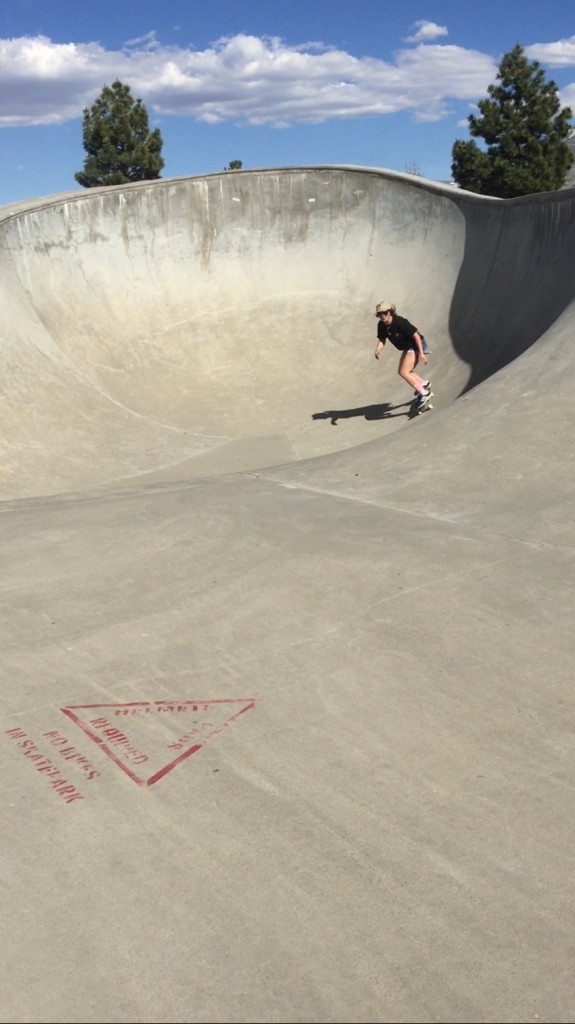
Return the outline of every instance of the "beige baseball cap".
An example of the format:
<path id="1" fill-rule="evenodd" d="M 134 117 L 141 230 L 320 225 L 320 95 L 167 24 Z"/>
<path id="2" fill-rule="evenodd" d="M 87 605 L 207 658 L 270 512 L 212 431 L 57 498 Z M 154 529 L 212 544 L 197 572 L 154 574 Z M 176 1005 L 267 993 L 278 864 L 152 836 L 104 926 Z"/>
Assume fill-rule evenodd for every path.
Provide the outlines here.
<path id="1" fill-rule="evenodd" d="M 395 311 L 395 307 L 392 302 L 386 301 L 380 301 L 376 306 L 376 312 L 384 312 L 390 310 L 393 312 Z"/>

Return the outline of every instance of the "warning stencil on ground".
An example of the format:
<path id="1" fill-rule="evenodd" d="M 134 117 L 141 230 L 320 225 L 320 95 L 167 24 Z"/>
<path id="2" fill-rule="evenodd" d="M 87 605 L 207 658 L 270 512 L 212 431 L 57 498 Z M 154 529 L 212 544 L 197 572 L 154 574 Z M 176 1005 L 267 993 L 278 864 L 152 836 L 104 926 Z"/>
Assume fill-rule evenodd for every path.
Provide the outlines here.
<path id="1" fill-rule="evenodd" d="M 219 700 L 143 701 L 119 704 L 103 704 L 68 706 L 59 709 L 70 719 L 138 785 L 148 787 L 152 786 L 193 754 L 200 750 L 206 742 L 234 723 L 242 714 L 255 706 L 256 700 L 252 698 L 232 698 Z"/>

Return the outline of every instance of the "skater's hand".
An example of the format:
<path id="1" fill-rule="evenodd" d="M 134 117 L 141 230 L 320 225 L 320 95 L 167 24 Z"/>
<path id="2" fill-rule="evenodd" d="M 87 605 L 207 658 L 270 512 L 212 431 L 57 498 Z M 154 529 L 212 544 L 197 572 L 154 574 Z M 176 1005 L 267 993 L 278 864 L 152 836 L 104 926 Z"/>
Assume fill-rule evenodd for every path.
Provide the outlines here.
<path id="1" fill-rule="evenodd" d="M 427 364 L 428 362 L 428 357 L 423 352 L 420 357 L 420 358 L 424 364 Z"/>

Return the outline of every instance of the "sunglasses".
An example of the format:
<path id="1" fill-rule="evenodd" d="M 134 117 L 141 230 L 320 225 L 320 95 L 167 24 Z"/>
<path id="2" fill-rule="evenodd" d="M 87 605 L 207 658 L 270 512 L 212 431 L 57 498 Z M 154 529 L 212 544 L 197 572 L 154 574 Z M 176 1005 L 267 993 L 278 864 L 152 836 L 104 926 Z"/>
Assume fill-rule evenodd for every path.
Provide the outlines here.
<path id="1" fill-rule="evenodd" d="M 391 314 L 392 311 L 389 308 L 388 310 L 375 312 L 376 317 L 382 317 Z"/>

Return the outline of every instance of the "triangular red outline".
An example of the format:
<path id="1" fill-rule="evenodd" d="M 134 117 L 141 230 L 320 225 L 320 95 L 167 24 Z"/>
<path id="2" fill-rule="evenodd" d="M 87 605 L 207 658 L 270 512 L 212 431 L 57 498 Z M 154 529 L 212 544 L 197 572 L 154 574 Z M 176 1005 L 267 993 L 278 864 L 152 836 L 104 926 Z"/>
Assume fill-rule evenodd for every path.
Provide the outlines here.
<path id="1" fill-rule="evenodd" d="M 240 715 L 253 708 L 256 703 L 256 698 L 225 698 L 212 700 L 144 701 L 98 704 L 74 705 L 60 708 L 61 712 L 71 720 L 93 741 L 139 786 L 150 787 L 163 778 L 176 767 L 199 750 L 211 739 L 238 719 Z M 182 705 L 187 704 L 204 705 L 238 704 L 245 704 L 241 709 L 203 738 L 202 743 L 197 743 L 181 753 L 171 762 L 148 778 L 138 776 L 129 765 L 125 764 L 114 750 L 109 747 L 102 737 L 90 728 L 75 712 L 87 710 L 100 710 L 108 708 L 155 707 L 174 704 Z"/>

